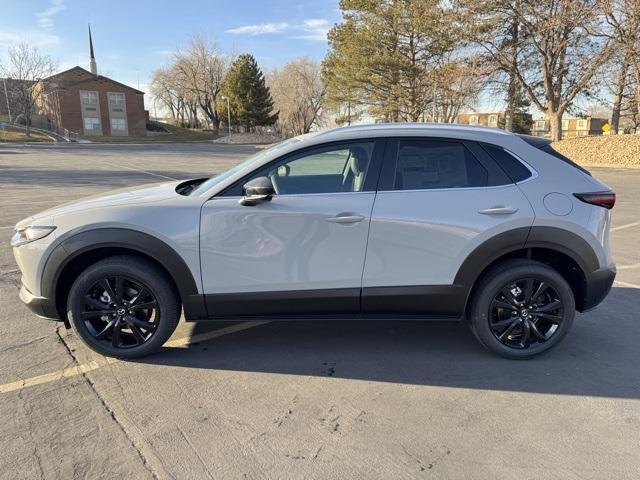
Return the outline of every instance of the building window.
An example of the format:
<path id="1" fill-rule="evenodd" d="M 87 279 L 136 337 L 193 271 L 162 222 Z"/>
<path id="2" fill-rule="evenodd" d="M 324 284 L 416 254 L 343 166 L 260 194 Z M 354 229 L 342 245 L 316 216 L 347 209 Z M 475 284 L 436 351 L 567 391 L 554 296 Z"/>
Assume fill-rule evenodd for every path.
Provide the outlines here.
<path id="1" fill-rule="evenodd" d="M 476 115 L 471 115 L 469 118 L 469 125 L 478 125 L 479 119 L 480 118 Z"/>
<path id="2" fill-rule="evenodd" d="M 97 92 L 93 91 L 81 91 L 81 97 L 83 105 L 97 105 L 98 101 L 98 96 Z"/>
<path id="3" fill-rule="evenodd" d="M 539 120 L 535 122 L 535 129 L 538 131 L 545 131 L 546 129 L 546 121 L 544 120 Z"/>
<path id="4" fill-rule="evenodd" d="M 100 130 L 100 122 L 99 118 L 91 117 L 85 117 L 84 120 L 84 129 L 87 130 Z"/>
<path id="5" fill-rule="evenodd" d="M 110 93 L 108 94 L 109 100 L 109 104 L 112 106 L 116 106 L 120 107 L 124 106 L 125 101 L 125 97 L 124 93 Z"/>
<path id="6" fill-rule="evenodd" d="M 498 123 L 498 115 L 494 114 L 490 114 L 488 118 L 488 125 L 492 127 L 497 127 Z"/>
<path id="7" fill-rule="evenodd" d="M 580 130 L 587 130 L 588 128 L 588 121 L 585 119 L 578 119 L 577 122 L 577 129 Z"/>
<path id="8" fill-rule="evenodd" d="M 111 130 L 124 131 L 126 131 L 126 119 L 120 118 L 114 118 L 112 119 L 111 120 Z"/>
<path id="9" fill-rule="evenodd" d="M 562 130 L 564 131 L 568 131 L 569 129 L 569 120 L 567 119 L 563 119 L 562 122 Z"/>

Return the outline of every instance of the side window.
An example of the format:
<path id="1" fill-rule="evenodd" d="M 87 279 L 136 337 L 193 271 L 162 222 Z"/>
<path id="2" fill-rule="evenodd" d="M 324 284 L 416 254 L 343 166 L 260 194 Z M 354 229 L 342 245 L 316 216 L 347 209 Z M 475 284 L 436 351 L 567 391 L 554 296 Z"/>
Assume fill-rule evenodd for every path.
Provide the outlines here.
<path id="1" fill-rule="evenodd" d="M 367 173 L 370 165 L 374 147 L 374 142 L 358 142 L 329 147 L 324 147 L 305 152 L 269 166 L 251 177 L 268 176 L 271 180 L 278 195 L 297 194 L 350 192 L 357 192 L 362 191 Z"/>
<path id="2" fill-rule="evenodd" d="M 409 190 L 475 187 L 488 186 L 488 172 L 462 143 L 456 142 L 433 140 L 407 140 L 398 142 L 398 147 L 394 186 L 394 190 Z"/>
<path id="3" fill-rule="evenodd" d="M 526 179 L 532 176 L 531 171 L 517 159 L 512 156 L 511 154 L 499 147 L 484 144 L 482 146 L 485 150 L 505 172 L 514 183 L 516 183 Z"/>

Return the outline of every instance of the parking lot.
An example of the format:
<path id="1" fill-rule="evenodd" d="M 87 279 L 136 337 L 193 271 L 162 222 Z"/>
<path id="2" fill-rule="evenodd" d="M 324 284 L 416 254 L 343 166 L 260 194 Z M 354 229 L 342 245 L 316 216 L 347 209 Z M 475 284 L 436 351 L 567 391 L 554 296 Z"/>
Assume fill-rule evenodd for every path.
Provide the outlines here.
<path id="1" fill-rule="evenodd" d="M 51 206 L 119 187 L 219 173 L 257 150 L 253 147 L 196 143 L 155 145 L 53 145 L 0 147 L 0 478 L 241 478 L 258 479 L 336 478 L 397 479 L 430 478 L 489 478 L 638 479 L 640 470 L 640 170 L 591 169 L 593 174 L 616 190 L 619 199 L 614 211 L 612 246 L 619 270 L 614 290 L 598 309 L 578 316 L 572 331 L 559 347 L 534 361 L 507 361 L 485 352 L 463 324 L 447 322 L 363 321 L 181 324 L 163 353 L 133 362 L 108 360 L 87 350 L 64 326 L 35 317 L 18 301 L 19 276 L 8 241 L 16 221 Z"/>

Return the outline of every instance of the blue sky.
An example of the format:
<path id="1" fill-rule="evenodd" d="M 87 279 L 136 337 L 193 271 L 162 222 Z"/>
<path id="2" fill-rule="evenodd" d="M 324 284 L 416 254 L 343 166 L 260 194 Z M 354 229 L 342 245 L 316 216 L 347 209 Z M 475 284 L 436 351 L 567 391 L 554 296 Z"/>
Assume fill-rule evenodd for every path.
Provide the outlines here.
<path id="1" fill-rule="evenodd" d="M 22 38 L 31 42 L 58 61 L 61 70 L 77 65 L 88 68 L 87 21 L 91 22 L 95 51 L 99 72 L 128 84 L 146 89 L 153 70 L 169 61 L 171 51 L 186 45 L 193 34 L 200 34 L 216 42 L 221 50 L 236 53 L 252 53 L 263 68 L 277 67 L 300 55 L 306 55 L 318 60 L 323 58 L 327 50 L 326 31 L 340 19 L 337 0 L 238 0 L 234 1 L 192 0 L 184 1 L 142 0 L 0 0 L 0 59 L 8 46 Z"/>

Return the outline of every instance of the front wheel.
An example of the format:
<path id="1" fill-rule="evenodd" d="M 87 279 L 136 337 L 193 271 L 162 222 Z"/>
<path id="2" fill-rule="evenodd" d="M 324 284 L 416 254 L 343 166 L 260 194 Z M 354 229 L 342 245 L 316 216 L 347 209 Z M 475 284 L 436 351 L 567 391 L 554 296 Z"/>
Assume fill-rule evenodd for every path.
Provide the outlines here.
<path id="1" fill-rule="evenodd" d="M 575 314 L 575 301 L 573 293 L 567 281 L 557 271 L 542 263 L 530 260 L 514 259 L 502 263 L 485 274 L 475 290 L 469 310 L 469 319 L 472 331 L 479 341 L 491 351 L 507 358 L 522 359 L 533 357 L 548 350 L 557 344 L 570 330 Z"/>
<path id="2" fill-rule="evenodd" d="M 118 256 L 105 259 L 94 264 L 81 273 L 72 286 L 68 298 L 68 308 L 73 329 L 89 348 L 103 355 L 119 358 L 134 358 L 144 356 L 158 351 L 175 330 L 180 317 L 180 302 L 172 283 L 164 271 L 152 263 L 140 258 L 127 256 Z"/>

